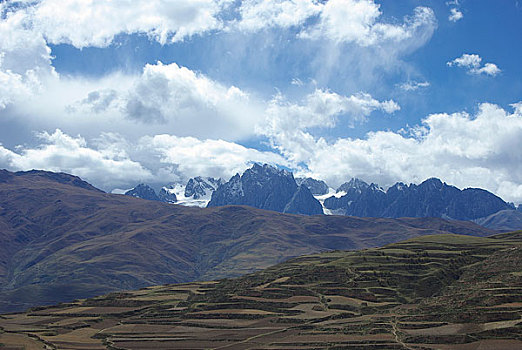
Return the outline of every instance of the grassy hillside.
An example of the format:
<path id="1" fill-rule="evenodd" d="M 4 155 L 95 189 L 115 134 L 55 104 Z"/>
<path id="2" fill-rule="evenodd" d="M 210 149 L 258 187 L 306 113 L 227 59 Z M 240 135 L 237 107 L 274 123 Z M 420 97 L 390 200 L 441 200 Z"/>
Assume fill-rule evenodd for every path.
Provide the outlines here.
<path id="1" fill-rule="evenodd" d="M 494 232 L 471 223 L 430 218 L 390 219 L 288 215 L 246 207 L 234 206 L 207 209 L 191 208 L 103 193 L 77 178 L 69 175 L 43 172 L 12 173 L 0 170 L 0 312 L 25 310 L 29 306 L 57 303 L 117 291 L 135 289 L 151 285 L 213 279 L 240 275 L 262 269 L 292 257 L 334 249 L 354 249 L 377 246 L 425 234 L 456 233 L 484 236 Z"/>
<path id="2" fill-rule="evenodd" d="M 59 348 L 74 349 L 337 349 L 343 348 L 396 349 L 522 349 L 522 231 L 486 238 L 452 235 L 424 236 L 377 248 L 354 251 L 335 251 L 298 258 L 243 277 L 216 281 L 151 287 L 132 292 L 118 293 L 51 307 L 36 308 L 25 314 L 4 315 L 0 320 L 0 342 L 7 348 L 16 349 L 15 344 L 24 344 L 27 349 Z"/>

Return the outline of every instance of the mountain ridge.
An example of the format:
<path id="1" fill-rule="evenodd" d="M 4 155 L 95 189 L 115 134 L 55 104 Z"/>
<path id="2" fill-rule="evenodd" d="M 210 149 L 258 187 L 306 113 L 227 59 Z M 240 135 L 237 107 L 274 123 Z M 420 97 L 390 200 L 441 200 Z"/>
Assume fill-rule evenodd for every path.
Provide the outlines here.
<path id="1" fill-rule="evenodd" d="M 460 220 L 472 220 L 488 216 L 502 210 L 515 209 L 511 205 L 505 202 L 499 197 L 485 190 L 477 188 L 468 188 L 461 190 L 454 186 L 449 185 L 436 178 L 430 178 L 418 185 L 412 184 L 408 185 L 399 182 L 392 186 L 386 191 L 374 184 L 369 185 L 357 179 L 352 179 L 354 185 L 347 183 L 342 186 L 342 190 L 347 193 L 339 197 L 333 196 L 325 199 L 324 206 L 337 214 L 367 217 L 445 217 Z"/>
<path id="2" fill-rule="evenodd" d="M 186 186 L 164 186 L 160 195 L 149 196 L 145 193 L 138 197 L 156 200 L 159 196 L 161 201 L 193 206 L 249 205 L 256 208 L 307 215 L 330 214 L 366 217 L 439 217 L 459 220 L 480 221 L 494 229 L 496 224 L 491 220 L 484 220 L 489 216 L 504 210 L 521 210 L 520 205 L 517 209 L 512 203 L 507 203 L 491 192 L 478 188 L 469 188 L 461 189 L 447 184 L 436 178 L 430 178 L 418 184 L 398 182 L 386 189 L 381 188 L 377 183 L 369 184 L 357 178 L 353 178 L 339 186 L 335 192 L 323 181 L 310 178 L 294 178 L 292 173 L 286 170 L 281 170 L 267 164 L 255 164 L 241 174 L 236 174 L 226 182 L 219 179 L 196 177 L 189 180 Z M 299 186 L 305 186 L 311 194 L 300 192 L 299 203 L 289 203 L 298 191 Z M 518 225 L 516 220 L 503 220 L 514 224 L 511 226 L 503 226 L 503 230 L 514 230 L 522 228 Z M 188 199 L 187 192 L 194 197 Z M 193 186 L 198 191 L 191 191 Z M 134 189 L 127 194 L 133 194 Z"/>

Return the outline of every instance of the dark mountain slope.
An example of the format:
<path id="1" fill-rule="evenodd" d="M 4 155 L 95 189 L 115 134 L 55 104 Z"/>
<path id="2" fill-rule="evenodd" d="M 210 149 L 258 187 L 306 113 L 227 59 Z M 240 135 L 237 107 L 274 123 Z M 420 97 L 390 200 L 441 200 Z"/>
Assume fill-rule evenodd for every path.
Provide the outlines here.
<path id="1" fill-rule="evenodd" d="M 234 276 L 261 269 L 292 257 L 332 249 L 354 249 L 381 245 L 420 235 L 443 233 L 458 233 L 481 236 L 494 233 L 472 223 L 429 218 L 394 219 L 288 215 L 248 207 L 232 206 L 205 209 L 185 207 L 120 195 L 106 194 L 74 177 L 62 175 L 56 181 L 56 174 L 39 172 L 17 174 L 2 172 L 0 186 L 0 233 L 2 241 L 0 248 L 0 311 L 17 310 L 31 305 L 52 303 L 119 290 L 138 288 L 150 285 Z"/>
<path id="2" fill-rule="evenodd" d="M 254 164 L 251 168 L 246 170 L 242 175 L 236 174 L 227 182 L 221 185 L 212 194 L 208 207 L 214 207 L 228 205 L 246 205 L 261 209 L 271 210 L 279 212 L 309 215 L 314 215 L 323 214 L 322 206 L 318 200 L 314 198 L 307 186 L 298 186 L 294 178 L 292 173 L 285 170 L 281 170 L 266 164 L 264 165 Z"/>
<path id="3" fill-rule="evenodd" d="M 459 220 L 472 220 L 488 216 L 501 210 L 511 210 L 515 208 L 497 196 L 485 190 L 476 188 L 469 188 L 462 190 L 446 184 L 435 178 L 431 178 L 418 185 L 398 183 L 391 187 L 386 192 L 376 184 L 368 185 L 361 180 L 353 179 L 349 182 L 344 184 L 338 191 L 342 190 L 347 193 L 339 198 L 333 197 L 327 198 L 324 202 L 324 207 L 338 214 L 368 217 L 438 217 L 451 218 Z"/>

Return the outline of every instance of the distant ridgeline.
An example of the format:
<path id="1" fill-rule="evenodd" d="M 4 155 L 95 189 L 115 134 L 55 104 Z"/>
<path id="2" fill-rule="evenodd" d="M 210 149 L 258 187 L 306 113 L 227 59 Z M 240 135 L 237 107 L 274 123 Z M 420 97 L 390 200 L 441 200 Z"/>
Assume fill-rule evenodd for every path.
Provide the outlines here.
<path id="1" fill-rule="evenodd" d="M 359 180 L 350 182 L 358 184 L 351 186 L 345 184 L 340 188 L 345 194 L 339 197 L 332 197 L 325 199 L 324 206 L 337 214 L 370 217 L 442 217 L 463 220 L 470 220 L 485 217 L 502 210 L 511 210 L 515 209 L 513 205 L 505 202 L 497 196 L 483 189 L 473 188 L 462 190 L 446 184 L 435 178 L 430 178 L 419 185 L 411 184 L 397 183 L 386 191 L 375 184 L 369 185 Z"/>
<path id="2" fill-rule="evenodd" d="M 390 218 L 409 217 L 438 217 L 462 220 L 477 220 L 494 228 L 498 226 L 505 230 L 522 228 L 522 207 L 516 209 L 514 205 L 485 190 L 477 188 L 469 188 L 462 190 L 434 178 L 429 179 L 418 185 L 414 184 L 407 185 L 400 182 L 385 190 L 375 183 L 369 184 L 359 179 L 354 178 L 343 184 L 336 190 L 331 189 L 324 181 L 308 178 L 295 178 L 291 172 L 268 165 L 255 164 L 242 174 L 236 174 L 227 183 L 220 179 L 198 177 L 190 179 L 185 187 L 179 184 L 163 187 L 157 195 L 149 186 L 141 184 L 125 194 L 137 197 L 185 205 L 192 205 L 213 207 L 228 205 L 247 205 L 257 208 L 286 213 L 310 215 L 327 214 L 367 217 L 386 217 Z"/>

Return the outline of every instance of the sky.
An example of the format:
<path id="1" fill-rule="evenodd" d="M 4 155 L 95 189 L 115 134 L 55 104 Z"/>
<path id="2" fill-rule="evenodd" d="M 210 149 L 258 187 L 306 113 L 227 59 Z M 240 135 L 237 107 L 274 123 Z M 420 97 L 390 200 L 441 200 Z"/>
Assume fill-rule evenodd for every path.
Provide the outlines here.
<path id="1" fill-rule="evenodd" d="M 0 168 L 15 170 L 40 169 L 74 174 L 107 191 L 130 188 L 142 182 L 158 186 L 183 181 L 195 176 L 230 177 L 258 162 L 291 169 L 297 175 L 322 179 L 334 188 L 354 176 L 387 187 L 397 182 L 418 183 L 433 176 L 459 188 L 482 187 L 517 205 L 522 202 L 522 1 L 462 0 L 445 1 L 417 0 L 271 0 L 111 0 L 0 0 Z"/>

